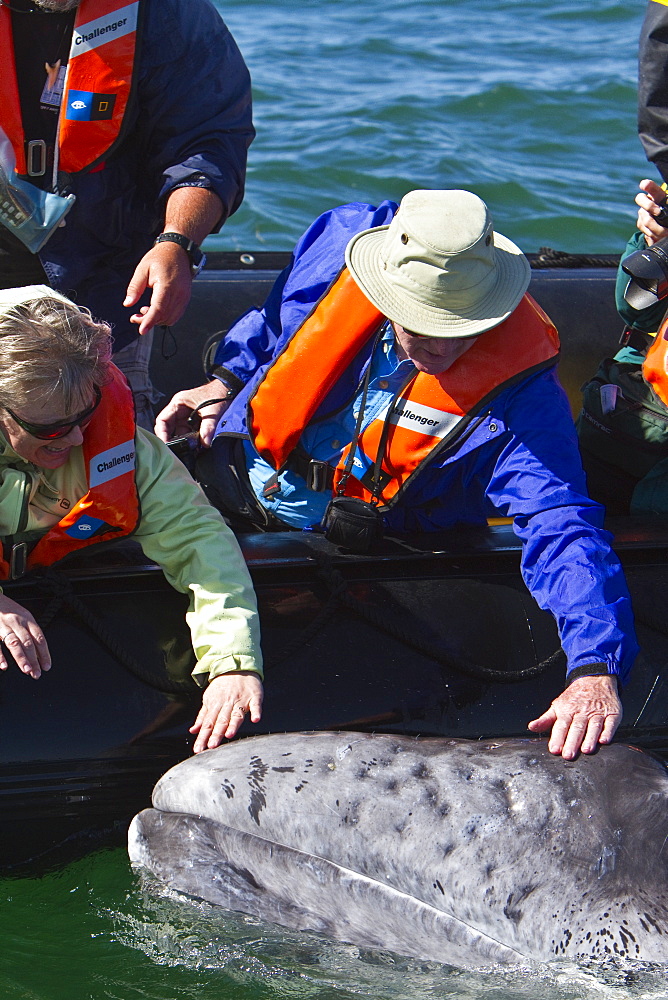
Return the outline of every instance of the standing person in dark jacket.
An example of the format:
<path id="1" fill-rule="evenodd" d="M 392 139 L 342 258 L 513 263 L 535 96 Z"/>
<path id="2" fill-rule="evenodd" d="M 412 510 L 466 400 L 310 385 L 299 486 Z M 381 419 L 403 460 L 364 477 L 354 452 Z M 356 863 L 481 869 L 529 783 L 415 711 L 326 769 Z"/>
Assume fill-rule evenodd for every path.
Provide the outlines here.
<path id="1" fill-rule="evenodd" d="M 329 503 L 364 511 L 375 507 L 388 533 L 427 532 L 463 523 L 482 524 L 494 513 L 511 517 L 522 546 L 522 574 L 537 603 L 555 616 L 568 663 L 566 689 L 530 727 L 535 732 L 550 730 L 549 750 L 570 759 L 610 741 L 622 716 L 616 685 L 627 677 L 637 652 L 628 593 L 620 566 L 602 526 L 604 510 L 587 496 L 570 409 L 555 373 L 559 344 L 552 322 L 526 293 L 530 277 L 529 262 L 512 242 L 494 230 L 487 206 L 473 193 L 455 191 L 410 191 L 398 207 L 388 200 L 377 207 L 359 203 L 340 206 L 317 219 L 298 242 L 290 264 L 278 278 L 262 310 L 250 310 L 231 329 L 217 352 L 212 382 L 177 394 L 157 418 L 156 433 L 165 440 L 188 429 L 187 420 L 196 408 L 202 416 L 201 442 L 214 445 L 202 456 L 200 470 L 225 515 L 264 527 L 327 529 Z"/>
<path id="2" fill-rule="evenodd" d="M 661 0 L 649 0 L 640 36 L 639 51 L 638 116 L 639 136 L 648 160 L 656 165 L 664 181 L 668 181 L 668 6 Z"/>
<path id="3" fill-rule="evenodd" d="M 238 208 L 243 196 L 247 149 L 253 137 L 249 73 L 231 35 L 210 0 L 0 0 L 0 35 L 4 64 L 0 80 L 0 164 L 5 174 L 4 211 L 0 211 L 0 288 L 47 282 L 113 325 L 115 360 L 131 381 L 142 423 L 153 426 L 148 365 L 152 327 L 174 324 L 184 312 L 201 255 L 198 244 Z"/>

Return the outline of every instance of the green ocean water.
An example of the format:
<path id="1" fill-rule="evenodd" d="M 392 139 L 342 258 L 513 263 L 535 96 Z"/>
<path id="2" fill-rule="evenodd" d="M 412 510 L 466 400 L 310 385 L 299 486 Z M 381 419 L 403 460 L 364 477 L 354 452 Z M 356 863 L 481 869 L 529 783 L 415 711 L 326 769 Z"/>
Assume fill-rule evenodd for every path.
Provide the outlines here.
<path id="1" fill-rule="evenodd" d="M 190 903 L 161 894 L 131 874 L 123 849 L 96 853 L 38 879 L 8 880 L 0 884 L 0 996 L 5 1000 L 224 1000 L 349 1000 L 360 997 L 372 1000 L 663 1000 L 668 995 L 665 973 L 646 969 L 584 968 L 556 964 L 549 968 L 477 973 L 360 949 L 311 935 L 294 933 L 238 915 L 226 914 L 206 904 Z"/>
<path id="2" fill-rule="evenodd" d="M 646 165 L 635 131 L 636 45 L 644 4 L 641 0 L 597 0 L 589 5 L 570 0 L 541 4 L 517 0 L 423 0 L 418 5 L 392 0 L 238 0 L 219 5 L 243 51 L 254 79 L 257 138 L 251 149 L 246 202 L 210 245 L 220 249 L 288 249 L 316 214 L 343 201 L 397 199 L 413 187 L 468 187 L 489 201 L 498 228 L 530 252 L 544 245 L 577 252 L 619 252 L 634 224 L 633 197 L 638 179 L 656 174 Z M 40 877 L 0 880 L 0 1000 L 302 1000 L 351 1000 L 356 997 L 398 1000 L 630 1000 L 668 997 L 668 982 L 664 973 L 564 966 L 483 975 L 371 953 L 155 895 L 132 875 L 123 849 L 100 851 Z"/>

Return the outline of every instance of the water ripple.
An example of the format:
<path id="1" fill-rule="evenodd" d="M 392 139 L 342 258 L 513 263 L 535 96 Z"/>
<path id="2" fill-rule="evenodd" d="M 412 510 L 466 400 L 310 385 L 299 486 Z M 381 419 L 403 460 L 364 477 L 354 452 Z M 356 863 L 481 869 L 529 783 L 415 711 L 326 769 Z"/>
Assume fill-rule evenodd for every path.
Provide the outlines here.
<path id="1" fill-rule="evenodd" d="M 219 5 L 252 70 L 258 136 L 251 149 L 246 202 L 211 245 L 227 249 L 288 249 L 317 213 L 345 201 L 397 199 L 413 187 L 467 186 L 488 199 L 500 229 L 529 251 L 545 244 L 581 252 L 616 252 L 624 245 L 634 217 L 633 200 L 637 180 L 653 171 L 644 161 L 635 126 L 636 48 L 643 6 L 603 0 L 592 6 L 564 0 L 545 6 L 518 0 L 427 0 L 415 6 L 400 0 L 354 2 L 347 0 L 285 0 L 280 5 L 263 0 L 232 0 Z"/>

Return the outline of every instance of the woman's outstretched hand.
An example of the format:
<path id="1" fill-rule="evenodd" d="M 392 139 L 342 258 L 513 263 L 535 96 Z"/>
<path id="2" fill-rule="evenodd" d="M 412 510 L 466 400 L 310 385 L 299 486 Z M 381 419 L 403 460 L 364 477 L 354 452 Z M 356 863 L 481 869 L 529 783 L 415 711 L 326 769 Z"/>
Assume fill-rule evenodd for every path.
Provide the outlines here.
<path id="1" fill-rule="evenodd" d="M 204 692 L 202 707 L 190 732 L 198 735 L 193 748 L 195 753 L 217 747 L 226 739 L 231 739 L 238 731 L 247 712 L 254 723 L 260 721 L 263 696 L 263 685 L 257 673 L 248 671 L 240 671 L 220 675 L 212 680 Z"/>
<path id="2" fill-rule="evenodd" d="M 10 653 L 20 670 L 37 680 L 43 672 L 51 669 L 51 660 L 45 637 L 41 629 L 30 612 L 17 603 L 2 594 L 0 600 L 0 670 L 7 670 L 8 664 L 7 653 Z"/>

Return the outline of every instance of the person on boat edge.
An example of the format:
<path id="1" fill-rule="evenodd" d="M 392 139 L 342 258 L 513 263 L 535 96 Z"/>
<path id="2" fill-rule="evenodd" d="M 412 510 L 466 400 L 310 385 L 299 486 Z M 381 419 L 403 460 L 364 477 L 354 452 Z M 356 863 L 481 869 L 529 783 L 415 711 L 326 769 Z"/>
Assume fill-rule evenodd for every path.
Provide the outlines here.
<path id="1" fill-rule="evenodd" d="M 555 374 L 559 340 L 550 320 L 526 293 L 530 278 L 529 262 L 512 242 L 494 231 L 488 207 L 470 191 L 413 191 L 397 204 L 349 204 L 323 214 L 305 233 L 261 310 L 251 309 L 233 326 L 217 351 L 212 382 L 177 394 L 157 418 L 156 433 L 166 440 L 185 431 L 194 410 L 200 406 L 202 442 L 214 446 L 200 457 L 201 479 L 233 523 L 271 527 L 317 529 L 334 492 L 378 501 L 386 530 L 394 533 L 437 530 L 459 523 L 485 524 L 490 513 L 512 516 L 522 544 L 522 576 L 538 603 L 555 615 L 568 663 L 567 686 L 542 716 L 528 724 L 533 732 L 551 730 L 549 750 L 570 759 L 611 740 L 622 716 L 617 684 L 625 682 L 637 652 L 629 597 L 622 571 L 602 527 L 603 509 L 588 497 L 568 403 Z M 226 402 L 204 405 L 224 391 Z"/>
<path id="2" fill-rule="evenodd" d="M 640 310 L 630 305 L 624 296 L 630 278 L 621 265 L 630 254 L 650 246 L 668 234 L 668 226 L 663 226 L 656 218 L 667 203 L 666 184 L 660 185 L 650 179 L 642 179 L 635 200 L 638 207 L 637 226 L 621 257 L 615 289 L 617 309 L 625 324 L 620 348 L 613 356 L 603 360 L 594 376 L 583 388 L 583 407 L 577 423 L 580 446 L 590 494 L 613 514 L 668 515 L 668 374 L 666 352 L 668 342 L 656 332 L 665 329 L 666 301 L 660 300 Z"/>
<path id="3" fill-rule="evenodd" d="M 577 423 L 581 451 L 590 493 L 614 514 L 652 514 L 664 516 L 668 511 L 668 374 L 661 341 L 656 335 L 666 313 L 666 303 L 661 301 L 642 310 L 634 309 L 623 297 L 630 278 L 621 265 L 629 254 L 651 245 L 668 234 L 668 228 L 656 220 L 666 203 L 666 182 L 668 178 L 668 7 L 663 0 L 651 0 L 647 5 L 639 45 L 638 131 L 647 159 L 655 164 L 664 179 L 663 186 L 650 179 L 643 179 L 635 199 L 638 208 L 637 227 L 622 255 L 616 283 L 616 305 L 625 324 L 621 349 L 602 361 L 597 372 L 583 388 L 583 408 Z"/>
<path id="4" fill-rule="evenodd" d="M 89 545 L 133 535 L 147 557 L 160 565 L 172 587 L 191 596 L 187 618 L 198 663 L 192 675 L 204 690 L 202 707 L 190 732 L 196 733 L 195 752 L 216 746 L 236 733 L 247 712 L 255 723 L 261 717 L 262 673 L 257 607 L 249 573 L 233 533 L 169 449 L 151 433 L 136 427 L 131 391 L 124 377 L 111 361 L 110 327 L 44 285 L 0 291 L 0 533 L 3 542 L 0 579 L 16 578 L 24 568 L 47 566 Z M 7 669 L 7 650 L 21 670 L 37 680 L 52 664 L 44 634 L 29 611 L 0 592 L 0 669 Z"/>
<path id="5" fill-rule="evenodd" d="M 192 280 L 201 262 L 200 242 L 236 211 L 243 199 L 247 149 L 253 138 L 250 76 L 235 41 L 210 0 L 0 0 L 0 36 L 5 64 L 0 79 L 0 165 L 18 190 L 5 189 L 1 202 L 47 199 L 52 225 L 35 226 L 40 214 L 17 226 L 15 214 L 0 211 L 0 288 L 47 283 L 113 324 L 115 358 L 135 392 L 139 423 L 152 431 L 154 393 L 148 376 L 153 326 L 175 324 L 189 303 Z"/>

